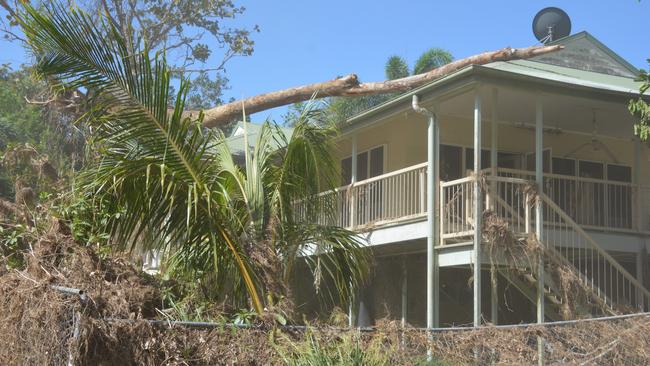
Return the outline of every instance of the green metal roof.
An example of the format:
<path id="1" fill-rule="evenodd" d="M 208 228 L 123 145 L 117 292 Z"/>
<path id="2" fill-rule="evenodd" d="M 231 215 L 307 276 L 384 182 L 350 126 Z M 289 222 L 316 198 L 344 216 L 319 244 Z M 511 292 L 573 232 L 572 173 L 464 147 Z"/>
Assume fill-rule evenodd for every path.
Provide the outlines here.
<path id="1" fill-rule="evenodd" d="M 631 78 L 617 76 L 594 72 L 559 66 L 528 60 L 515 60 L 517 61 L 495 62 L 483 66 L 516 74 L 526 75 L 537 78 L 566 83 L 599 89 L 627 93 L 638 94 L 641 83 Z"/>
<path id="2" fill-rule="evenodd" d="M 240 155 L 244 153 L 244 126 L 243 122 L 238 122 L 232 133 L 226 140 L 231 152 L 235 155 Z M 261 127 L 262 129 L 262 124 L 247 122 L 246 125 L 246 129 L 248 137 L 248 143 L 250 147 L 254 147 L 256 145 Z M 291 138 L 294 130 L 293 128 L 283 127 L 279 127 L 280 132 L 284 135 L 287 140 Z M 278 148 L 279 146 L 278 142 L 274 139 L 270 143 L 273 148 Z"/>

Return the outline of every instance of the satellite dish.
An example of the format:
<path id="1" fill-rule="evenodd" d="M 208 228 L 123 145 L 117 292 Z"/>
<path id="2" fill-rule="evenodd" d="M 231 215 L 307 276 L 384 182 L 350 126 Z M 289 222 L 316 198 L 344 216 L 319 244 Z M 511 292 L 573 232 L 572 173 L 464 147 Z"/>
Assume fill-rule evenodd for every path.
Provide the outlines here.
<path id="1" fill-rule="evenodd" d="M 548 7 L 539 11 L 534 18 L 532 26 L 535 37 L 543 44 L 568 36 L 571 31 L 571 22 L 569 17 L 566 12 L 559 8 L 555 7 Z"/>

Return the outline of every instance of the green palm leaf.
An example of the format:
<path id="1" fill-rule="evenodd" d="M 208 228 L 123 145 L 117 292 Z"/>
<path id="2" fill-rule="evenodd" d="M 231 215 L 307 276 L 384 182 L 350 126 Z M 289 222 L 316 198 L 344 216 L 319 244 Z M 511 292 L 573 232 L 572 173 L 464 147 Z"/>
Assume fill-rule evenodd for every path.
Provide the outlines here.
<path id="1" fill-rule="evenodd" d="M 223 133 L 203 130 L 200 126 L 201 114 L 194 119 L 184 117 L 183 113 L 188 81 L 182 80 L 170 113 L 170 75 L 163 56 L 150 57 L 146 50 L 133 54 L 118 31 L 105 21 L 97 23 L 81 11 L 57 7 L 40 11 L 26 4 L 21 24 L 38 60 L 37 71 L 59 88 L 82 88 L 92 95 L 91 107 L 86 117 L 93 128 L 97 158 L 96 163 L 81 174 L 80 182 L 89 196 L 103 196 L 121 211 L 110 224 L 113 243 L 127 250 L 160 250 L 169 256 L 169 268 L 173 273 L 190 278 L 209 278 L 222 298 L 246 291 L 256 311 L 263 312 L 262 299 L 283 291 L 296 261 L 306 261 L 318 277 L 328 277 L 335 285 L 343 302 L 366 277 L 370 258 L 353 232 L 332 226 L 312 224 L 320 217 L 334 218 L 334 203 L 311 199 L 315 194 L 332 188 L 338 177 L 337 163 L 332 155 L 335 130 L 312 122 L 319 117 L 308 108 L 300 118 L 292 137 L 285 136 L 278 127 L 268 122 L 262 127 L 252 152 L 247 146 L 243 165 L 236 164 Z M 294 210 L 297 202 L 309 202 L 307 213 L 297 220 Z"/>
<path id="2" fill-rule="evenodd" d="M 220 199 L 211 188 L 216 180 L 214 157 L 210 152 L 213 141 L 200 130 L 200 121 L 182 117 L 188 83 L 183 79 L 171 113 L 167 112 L 170 86 L 170 74 L 162 57 L 150 59 L 147 52 L 130 54 L 124 39 L 110 24 L 101 23 L 98 27 L 90 17 L 75 9 L 67 11 L 58 6 L 43 14 L 30 6 L 26 6 L 22 27 L 38 58 L 36 70 L 42 75 L 54 79 L 58 88 L 83 88 L 93 93 L 93 108 L 89 113 L 95 127 L 97 140 L 105 148 L 100 162 L 94 171 L 84 176 L 87 186 L 96 188 L 95 194 L 110 193 L 119 200 L 115 203 L 124 208 L 124 214 L 112 224 L 116 242 L 134 249 L 145 238 L 158 238 L 147 242 L 144 249 L 154 247 L 175 251 L 186 243 L 202 243 L 210 247 L 228 248 L 232 256 L 224 256 L 235 262 L 257 311 L 263 310 L 254 277 L 242 251 L 237 246 L 230 229 L 225 226 L 217 203 Z M 214 267 L 223 265 L 219 260 L 215 260 Z"/>

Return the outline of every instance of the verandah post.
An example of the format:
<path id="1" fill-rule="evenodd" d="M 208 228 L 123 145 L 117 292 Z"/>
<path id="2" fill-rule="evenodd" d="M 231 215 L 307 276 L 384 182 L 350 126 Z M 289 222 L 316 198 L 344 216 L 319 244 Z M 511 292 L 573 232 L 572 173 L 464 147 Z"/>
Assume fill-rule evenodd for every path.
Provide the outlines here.
<path id="1" fill-rule="evenodd" d="M 474 306 L 473 323 L 475 327 L 481 326 L 481 253 L 482 231 L 482 203 L 480 181 L 479 176 L 481 169 L 481 108 L 481 98 L 478 88 L 475 93 L 474 104 L 474 179 L 473 183 L 474 199 L 473 205 L 474 207 L 474 219 L 473 272 L 473 298 Z"/>
<path id="2" fill-rule="evenodd" d="M 356 226 L 356 202 L 354 185 L 357 180 L 357 141 L 357 135 L 356 133 L 352 135 L 351 158 L 351 182 L 348 193 L 349 201 L 349 209 L 350 227 L 353 228 Z M 354 326 L 356 322 L 354 309 L 354 305 L 356 301 L 356 296 L 352 296 L 349 300 L 348 322 L 350 327 Z"/>
<path id="3" fill-rule="evenodd" d="M 490 160 L 491 168 L 491 176 L 496 178 L 498 174 L 498 108 L 498 90 L 496 87 L 492 89 L 491 120 L 490 126 L 491 128 Z M 492 274 L 491 283 L 491 315 L 490 319 L 493 325 L 497 325 L 498 321 L 498 297 L 497 280 L 498 274 Z M 488 202 L 488 208 L 492 210 L 496 210 L 496 197 L 498 197 L 498 190 L 497 181 L 493 180 L 490 186 L 491 194 L 495 196 Z M 492 268 L 493 272 L 496 269 Z"/>
<path id="4" fill-rule="evenodd" d="M 535 174 L 538 194 L 543 194 L 543 103 L 541 93 L 537 92 L 535 96 L 536 100 L 535 127 L 535 165 L 536 169 Z M 544 323 L 544 258 L 540 256 L 537 265 L 537 323 Z M 542 200 L 538 198 L 536 206 L 535 225 L 536 229 L 535 231 L 537 239 L 542 246 L 542 242 L 543 218 L 543 205 Z M 538 365 L 544 365 L 544 342 L 542 337 L 538 336 Z"/>

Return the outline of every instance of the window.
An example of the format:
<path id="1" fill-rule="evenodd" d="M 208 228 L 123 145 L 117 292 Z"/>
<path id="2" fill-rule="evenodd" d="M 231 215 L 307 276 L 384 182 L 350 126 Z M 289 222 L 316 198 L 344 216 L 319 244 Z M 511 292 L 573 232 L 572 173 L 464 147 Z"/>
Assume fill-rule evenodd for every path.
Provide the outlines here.
<path id="1" fill-rule="evenodd" d="M 625 182 L 632 182 L 632 172 L 630 167 L 620 165 L 612 164 L 607 164 L 607 179 L 612 181 Z"/>
<path id="2" fill-rule="evenodd" d="M 440 180 L 447 181 L 458 179 L 462 177 L 462 155 L 463 147 L 446 145 L 440 144 Z"/>
<path id="3" fill-rule="evenodd" d="M 551 149 L 544 149 L 542 158 L 544 159 L 542 164 L 543 168 L 543 173 L 549 173 L 551 170 Z M 536 171 L 535 163 L 536 164 L 535 152 L 531 153 L 526 153 L 526 169 L 529 171 Z"/>
<path id="4" fill-rule="evenodd" d="M 369 173 L 369 177 L 375 177 L 384 174 L 384 150 L 383 146 L 380 146 L 371 150 L 370 153 Z"/>
<path id="5" fill-rule="evenodd" d="M 632 188 L 624 184 L 609 184 L 607 192 L 608 196 L 608 224 L 615 227 L 632 228 L 632 196 Z M 630 183 L 632 180 L 632 171 L 630 167 L 614 164 L 607 164 L 607 180 L 625 183 Z"/>
<path id="6" fill-rule="evenodd" d="M 350 184 L 351 180 L 352 162 L 351 156 L 347 158 L 343 159 L 341 162 L 341 166 L 342 178 L 341 185 L 346 185 Z"/>
<path id="7" fill-rule="evenodd" d="M 360 181 L 384 174 L 384 146 L 379 146 L 357 154 L 357 164 L 356 181 Z M 352 157 L 347 157 L 341 161 L 342 185 L 347 185 L 351 183 L 352 179 Z"/>
<path id="8" fill-rule="evenodd" d="M 580 160 L 579 163 L 579 175 L 580 177 L 596 179 L 604 179 L 604 170 L 603 163 L 587 161 Z"/>
<path id="9" fill-rule="evenodd" d="M 473 148 L 465 148 L 466 153 L 465 166 L 467 170 L 474 170 L 474 152 Z M 490 163 L 491 157 L 489 150 L 482 149 L 481 154 L 481 169 L 485 169 L 491 167 L 491 161 Z"/>
<path id="10" fill-rule="evenodd" d="M 513 153 L 501 152 L 497 152 L 497 165 L 499 168 L 516 169 L 521 169 L 521 154 Z"/>
<path id="11" fill-rule="evenodd" d="M 556 157 L 552 157 L 552 173 L 555 174 L 574 176 L 576 175 L 576 161 L 573 159 Z"/>

